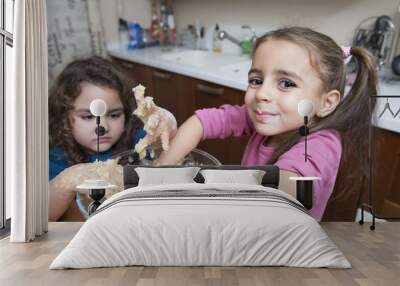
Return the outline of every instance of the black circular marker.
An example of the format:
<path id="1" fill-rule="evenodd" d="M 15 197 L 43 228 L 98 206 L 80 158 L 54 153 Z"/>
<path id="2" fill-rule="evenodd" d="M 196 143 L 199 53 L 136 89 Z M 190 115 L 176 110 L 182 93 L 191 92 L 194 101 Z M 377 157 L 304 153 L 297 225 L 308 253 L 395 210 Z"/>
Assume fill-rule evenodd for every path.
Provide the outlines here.
<path id="1" fill-rule="evenodd" d="M 305 136 L 309 134 L 309 128 L 306 126 L 301 126 L 298 131 L 299 131 L 300 135 Z"/>
<path id="2" fill-rule="evenodd" d="M 100 126 L 96 127 L 95 131 L 96 135 L 101 136 L 103 136 L 104 135 L 106 131 L 104 127 L 103 126 Z"/>

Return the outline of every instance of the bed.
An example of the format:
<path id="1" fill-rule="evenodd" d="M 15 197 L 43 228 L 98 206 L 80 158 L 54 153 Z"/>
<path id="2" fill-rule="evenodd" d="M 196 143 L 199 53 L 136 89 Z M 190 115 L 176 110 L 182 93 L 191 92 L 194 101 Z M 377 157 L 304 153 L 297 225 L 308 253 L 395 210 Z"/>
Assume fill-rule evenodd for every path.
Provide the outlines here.
<path id="1" fill-rule="evenodd" d="M 148 167 L 128 165 L 124 167 L 124 180 L 125 190 L 107 199 L 81 228 L 72 240 L 50 265 L 50 269 L 109 267 L 136 265 L 153 266 L 273 266 L 351 268 L 349 262 L 299 201 L 277 189 L 279 182 L 279 169 L 275 166 L 198 166 L 190 171 L 178 166 Z M 254 175 L 250 180 L 246 173 Z M 224 176 L 220 176 L 218 171 L 223 171 Z M 254 177 L 258 183 L 254 183 Z"/>

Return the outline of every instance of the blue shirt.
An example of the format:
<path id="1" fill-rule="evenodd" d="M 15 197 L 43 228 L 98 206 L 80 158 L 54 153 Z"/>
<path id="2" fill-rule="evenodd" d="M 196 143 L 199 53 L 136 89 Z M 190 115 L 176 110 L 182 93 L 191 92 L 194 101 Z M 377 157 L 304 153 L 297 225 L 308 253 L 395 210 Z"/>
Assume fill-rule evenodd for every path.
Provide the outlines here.
<path id="1" fill-rule="evenodd" d="M 67 158 L 63 149 L 59 147 L 54 147 L 49 150 L 49 181 L 50 181 L 65 169 L 71 166 L 67 159 Z M 135 146 L 137 142 L 147 134 L 143 129 L 138 129 L 132 137 L 133 142 L 133 146 Z M 110 149 L 106 151 L 99 153 L 99 160 L 104 161 L 108 160 L 112 155 L 112 150 Z M 95 162 L 97 157 L 96 153 L 88 156 L 87 162 Z"/>

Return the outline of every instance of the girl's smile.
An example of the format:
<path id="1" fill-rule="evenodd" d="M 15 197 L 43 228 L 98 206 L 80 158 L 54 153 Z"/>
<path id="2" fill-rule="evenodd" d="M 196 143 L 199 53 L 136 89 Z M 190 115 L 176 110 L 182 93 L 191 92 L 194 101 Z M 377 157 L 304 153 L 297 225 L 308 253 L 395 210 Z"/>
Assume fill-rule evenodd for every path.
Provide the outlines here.
<path id="1" fill-rule="evenodd" d="M 267 111 L 263 111 L 260 109 L 256 109 L 255 112 L 255 117 L 258 122 L 266 124 L 268 123 L 272 123 L 278 120 L 279 114 L 280 113 L 275 113 Z"/>

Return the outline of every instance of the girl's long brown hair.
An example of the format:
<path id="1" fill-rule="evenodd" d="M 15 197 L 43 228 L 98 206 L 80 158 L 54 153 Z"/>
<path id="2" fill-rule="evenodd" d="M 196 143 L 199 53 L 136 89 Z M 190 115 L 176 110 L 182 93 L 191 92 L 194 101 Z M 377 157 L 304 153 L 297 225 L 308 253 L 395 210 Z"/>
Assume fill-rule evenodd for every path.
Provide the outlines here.
<path id="1" fill-rule="evenodd" d="M 69 118 L 69 112 L 73 110 L 73 103 L 80 94 L 82 83 L 90 83 L 98 86 L 110 88 L 117 91 L 124 108 L 125 120 L 125 129 L 120 139 L 113 147 L 113 155 L 132 148 L 132 135 L 135 129 L 141 126 L 140 120 L 131 113 L 135 107 L 135 101 L 131 92 L 133 82 L 124 77 L 123 73 L 109 61 L 97 56 L 89 58 L 77 60 L 68 64 L 58 77 L 56 83 L 50 91 L 49 102 L 49 133 L 50 147 L 60 147 L 64 150 L 67 160 L 72 164 L 86 162 L 88 154 L 85 151 L 75 140 L 72 135 L 72 128 Z"/>
<path id="2" fill-rule="evenodd" d="M 337 89 L 343 97 L 334 112 L 323 118 L 315 116 L 310 123 L 310 133 L 325 129 L 336 129 L 341 135 L 343 151 L 342 155 L 334 193 L 330 200 L 346 200 L 351 194 L 350 190 L 356 190 L 362 187 L 363 180 L 368 174 L 368 128 L 371 121 L 371 111 L 375 106 L 375 98 L 369 97 L 377 94 L 377 70 L 374 58 L 365 48 L 352 47 L 350 52 L 356 62 L 356 78 L 349 93 L 343 98 L 345 87 L 346 73 L 343 50 L 330 37 L 310 29 L 301 27 L 287 27 L 267 33 L 258 39 L 253 50 L 253 58 L 255 52 L 261 44 L 269 40 L 285 40 L 296 44 L 306 49 L 310 56 L 310 61 L 322 80 L 324 92 Z M 276 150 L 268 163 L 272 164 L 276 162 L 278 158 L 296 144 L 302 138 L 296 129 L 289 133 L 282 144 Z"/>

